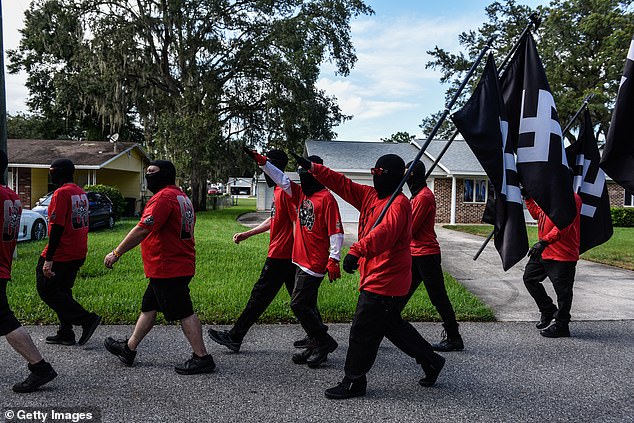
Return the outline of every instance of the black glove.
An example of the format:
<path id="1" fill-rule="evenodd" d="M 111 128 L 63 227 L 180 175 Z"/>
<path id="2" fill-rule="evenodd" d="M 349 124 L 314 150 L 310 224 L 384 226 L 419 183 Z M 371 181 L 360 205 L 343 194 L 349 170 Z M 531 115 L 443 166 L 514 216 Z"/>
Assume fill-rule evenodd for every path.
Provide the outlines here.
<path id="1" fill-rule="evenodd" d="M 308 171 L 310 170 L 312 166 L 312 162 L 303 157 L 291 152 L 291 154 L 294 158 L 298 165 Z"/>
<path id="2" fill-rule="evenodd" d="M 542 240 L 539 240 L 538 242 L 533 245 L 530 249 L 528 253 L 528 257 L 532 258 L 530 259 L 535 259 L 540 258 L 544 250 L 548 245 L 548 243 Z"/>
<path id="3" fill-rule="evenodd" d="M 356 256 L 352 254 L 348 253 L 344 258 L 343 263 L 343 269 L 348 273 L 354 273 L 355 270 L 359 268 L 359 263 L 358 265 L 359 257 Z"/>

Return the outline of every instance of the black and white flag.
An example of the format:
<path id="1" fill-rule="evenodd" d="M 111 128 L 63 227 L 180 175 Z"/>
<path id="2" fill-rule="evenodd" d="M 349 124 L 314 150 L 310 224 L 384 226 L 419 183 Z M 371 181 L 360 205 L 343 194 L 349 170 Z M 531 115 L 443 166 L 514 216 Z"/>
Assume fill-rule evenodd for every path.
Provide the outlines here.
<path id="1" fill-rule="evenodd" d="M 506 271 L 526 256 L 528 249 L 528 242 L 514 153 L 511 145 L 507 142 L 508 124 L 498 83 L 498 77 L 492 55 L 489 55 L 482 77 L 474 93 L 462 109 L 452 115 L 452 119 L 489 177 L 495 191 L 495 204 L 493 216 L 494 232 L 494 243 L 501 257 L 504 270 Z"/>
<path id="2" fill-rule="evenodd" d="M 574 175 L 573 182 L 573 189 L 580 195 L 582 202 L 580 221 L 580 254 L 611 239 L 613 231 L 610 208 L 610 202 L 607 187 L 605 174 L 599 166 L 600 156 L 589 111 L 585 109 L 584 121 L 580 131 L 578 140 L 566 148 L 567 158 Z"/>
<path id="3" fill-rule="evenodd" d="M 602 169 L 616 182 L 629 191 L 634 192 L 634 36 L 629 49 L 620 86 L 607 137 L 601 164 Z"/>
<path id="4" fill-rule="evenodd" d="M 576 207 L 572 187 L 572 180 L 566 158 L 562 137 L 562 131 L 558 118 L 556 108 L 541 60 L 537 52 L 532 35 L 528 32 L 520 41 L 518 50 L 510 62 L 506 72 L 501 76 L 500 84 L 509 122 L 509 131 L 508 140 L 513 146 L 517 159 L 517 169 L 520 180 L 527 192 L 559 229 L 563 229 L 573 222 L 576 216 Z"/>

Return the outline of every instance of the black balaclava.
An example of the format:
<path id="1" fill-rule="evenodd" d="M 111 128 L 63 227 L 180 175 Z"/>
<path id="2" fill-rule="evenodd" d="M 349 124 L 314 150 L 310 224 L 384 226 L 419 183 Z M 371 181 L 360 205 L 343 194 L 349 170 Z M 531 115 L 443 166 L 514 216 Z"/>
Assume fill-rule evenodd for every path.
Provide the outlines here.
<path id="1" fill-rule="evenodd" d="M 407 181 L 407 184 L 410 190 L 412 197 L 418 194 L 421 190 L 427 186 L 425 177 L 426 171 L 425 165 L 419 160 L 415 163 L 411 173 L 410 174 Z M 411 166 L 412 162 L 411 162 L 406 165 L 407 170 Z"/>
<path id="2" fill-rule="evenodd" d="M 377 161 L 375 167 L 383 169 L 384 171 L 381 175 L 375 174 L 373 176 L 373 180 L 374 186 L 380 199 L 388 197 L 395 191 L 404 175 L 405 169 L 405 164 L 402 158 L 394 154 L 388 154 L 380 157 Z"/>
<path id="3" fill-rule="evenodd" d="M 53 161 L 50 167 L 49 171 L 51 178 L 53 184 L 59 187 L 68 182 L 72 182 L 75 169 L 73 162 L 69 159 L 65 158 L 61 158 Z"/>
<path id="4" fill-rule="evenodd" d="M 298 171 L 301 183 L 302 190 L 306 196 L 310 197 L 315 193 L 325 188 L 322 184 L 318 182 L 316 178 L 310 173 L 302 168 L 301 167 Z M 320 156 L 313 155 L 306 158 L 311 162 L 319 164 L 323 164 L 323 160 Z"/>
<path id="5" fill-rule="evenodd" d="M 172 162 L 164 160 L 155 160 L 150 162 L 149 166 L 157 166 L 160 170 L 157 172 L 150 174 L 146 173 L 145 177 L 147 182 L 147 189 L 154 194 L 158 193 L 162 189 L 169 185 L 175 185 L 176 170 Z"/>
<path id="6" fill-rule="evenodd" d="M 271 149 L 266 155 L 268 161 L 272 163 L 276 167 L 282 171 L 284 171 L 288 163 L 288 157 L 285 152 L 275 149 Z M 265 178 L 266 182 L 269 187 L 274 187 L 276 184 L 269 176 L 265 174 Z"/>
<path id="7" fill-rule="evenodd" d="M 6 182 L 4 178 L 4 175 L 7 169 L 8 165 L 8 157 L 6 153 L 6 152 L 0 150 L 0 183 L 4 185 Z"/>

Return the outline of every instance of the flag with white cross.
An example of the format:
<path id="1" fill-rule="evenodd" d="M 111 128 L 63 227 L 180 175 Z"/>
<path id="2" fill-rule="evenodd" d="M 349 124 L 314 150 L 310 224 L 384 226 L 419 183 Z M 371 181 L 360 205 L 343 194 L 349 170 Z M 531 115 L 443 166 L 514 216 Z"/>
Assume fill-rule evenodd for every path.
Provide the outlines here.
<path id="1" fill-rule="evenodd" d="M 563 144 L 561 127 L 558 118 L 555 104 L 540 57 L 537 52 L 534 39 L 528 31 L 520 41 L 519 47 L 499 81 L 509 122 L 508 142 L 512 145 L 517 157 L 516 163 L 520 181 L 530 197 L 532 197 L 551 220 L 559 229 L 563 229 L 573 222 L 576 216 L 576 209 L 572 186 L 572 178 L 568 165 Z"/>
<path id="2" fill-rule="evenodd" d="M 584 119 L 577 141 L 566 148 L 567 158 L 574 175 L 573 182 L 573 188 L 579 195 L 582 201 L 582 206 L 580 216 L 580 254 L 609 240 L 613 234 L 613 230 L 610 207 L 610 201 L 607 188 L 605 172 L 599 167 L 600 156 L 595 135 L 594 136 L 590 112 L 586 109 L 584 115 Z"/>
<path id="3" fill-rule="evenodd" d="M 604 171 L 616 182 L 630 192 L 634 192 L 634 35 L 629 47 L 623 74 L 618 92 L 615 108 L 613 112 L 602 159 L 600 164 Z"/>
<path id="4" fill-rule="evenodd" d="M 494 244 L 501 258 L 505 272 L 527 255 L 528 242 L 514 153 L 511 145 L 507 142 L 508 124 L 498 83 L 498 77 L 492 55 L 489 55 L 480 81 L 471 97 L 462 109 L 453 114 L 451 118 L 487 174 L 494 189 L 493 210 L 486 210 L 491 219 L 486 222 L 494 224 Z"/>

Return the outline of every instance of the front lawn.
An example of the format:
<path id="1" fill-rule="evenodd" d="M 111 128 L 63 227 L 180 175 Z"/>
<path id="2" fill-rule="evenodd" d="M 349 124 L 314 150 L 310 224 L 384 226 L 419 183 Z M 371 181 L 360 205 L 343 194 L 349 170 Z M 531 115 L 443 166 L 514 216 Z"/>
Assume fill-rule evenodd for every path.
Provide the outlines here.
<path id="1" fill-rule="evenodd" d="M 194 307 L 203 322 L 217 324 L 233 323 L 245 305 L 252 287 L 259 275 L 267 252 L 269 234 L 261 234 L 237 245 L 232 242 L 232 234 L 246 229 L 235 220 L 240 214 L 255 210 L 254 200 L 240 200 L 239 205 L 223 210 L 198 213 L 196 227 L 197 273 L 190 285 Z M 116 222 L 115 230 L 103 230 L 89 233 L 89 254 L 78 276 L 74 290 L 75 296 L 86 308 L 103 316 L 106 324 L 133 324 L 138 316 L 141 298 L 147 283 L 143 273 L 139 247 L 126 253 L 112 271 L 104 267 L 103 259 L 136 223 L 136 219 Z M 55 314 L 40 300 L 35 288 L 35 268 L 39 255 L 46 243 L 45 241 L 20 243 L 18 247 L 18 257 L 14 262 L 12 280 L 8 287 L 9 301 L 18 318 L 24 323 L 48 324 L 57 322 Z M 352 319 L 357 297 L 358 273 L 350 275 L 343 272 L 343 278 L 331 284 L 325 280 L 320 291 L 319 306 L 324 320 L 331 322 L 346 322 Z M 447 274 L 446 284 L 459 320 L 483 321 L 494 320 L 492 311 Z M 421 287 L 403 312 L 407 319 L 420 321 L 439 320 L 438 314 L 430 303 L 425 290 Z M 267 323 L 296 322 L 289 305 L 289 296 L 284 289 L 260 320 Z"/>
<path id="2" fill-rule="evenodd" d="M 614 228 L 614 233 L 611 239 L 605 243 L 590 250 L 581 255 L 583 259 L 614 266 L 630 270 L 634 270 L 634 228 L 620 228 Z M 493 229 L 492 225 L 444 225 L 445 228 L 469 233 L 486 237 Z M 527 226 L 529 241 L 529 245 L 533 245 L 538 239 L 536 226 Z"/>

